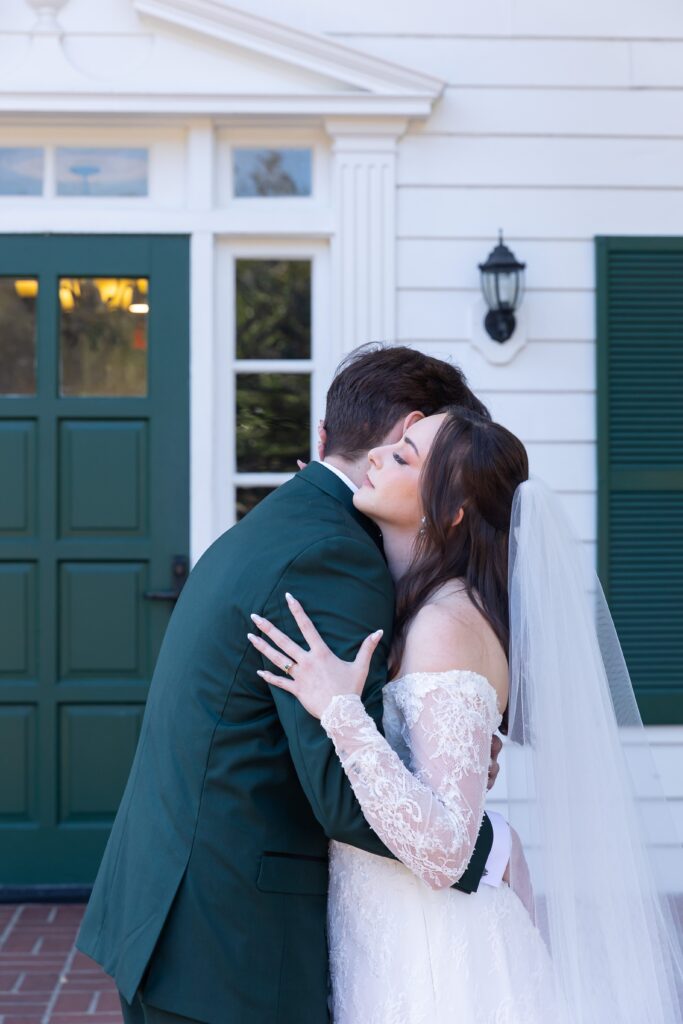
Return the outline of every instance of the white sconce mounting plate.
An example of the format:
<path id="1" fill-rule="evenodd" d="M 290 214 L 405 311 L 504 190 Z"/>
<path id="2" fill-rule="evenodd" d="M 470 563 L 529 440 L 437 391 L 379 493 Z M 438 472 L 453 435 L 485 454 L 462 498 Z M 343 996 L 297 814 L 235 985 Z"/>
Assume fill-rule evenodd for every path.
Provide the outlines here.
<path id="1" fill-rule="evenodd" d="M 514 333 L 508 341 L 501 343 L 494 340 L 489 336 L 484 327 L 484 319 L 489 309 L 481 296 L 473 302 L 470 312 L 470 344 L 480 352 L 489 363 L 499 365 L 509 363 L 527 343 L 527 334 L 526 311 L 523 304 L 515 313 L 516 326 Z"/>

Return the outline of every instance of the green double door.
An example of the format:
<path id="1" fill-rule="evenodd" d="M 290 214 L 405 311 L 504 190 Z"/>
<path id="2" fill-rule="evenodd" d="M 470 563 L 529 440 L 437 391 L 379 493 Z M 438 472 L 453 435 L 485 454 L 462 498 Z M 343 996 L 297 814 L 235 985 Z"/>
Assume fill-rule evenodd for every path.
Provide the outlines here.
<path id="1" fill-rule="evenodd" d="M 188 457 L 188 240 L 182 236 L 0 236 L 0 886 L 87 884 L 92 882 L 125 784 L 139 733 L 146 695 L 159 647 L 187 568 L 189 487 Z"/>

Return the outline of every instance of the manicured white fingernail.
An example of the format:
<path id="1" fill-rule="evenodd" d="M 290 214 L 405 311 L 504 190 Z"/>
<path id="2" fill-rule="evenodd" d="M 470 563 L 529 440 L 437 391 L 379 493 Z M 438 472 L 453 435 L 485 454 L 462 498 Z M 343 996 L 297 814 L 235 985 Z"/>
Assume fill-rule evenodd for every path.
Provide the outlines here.
<path id="1" fill-rule="evenodd" d="M 250 613 L 250 617 L 254 622 L 258 623 L 262 620 L 263 622 L 262 617 L 255 613 Z"/>
<path id="2" fill-rule="evenodd" d="M 253 634 L 249 633 L 248 632 L 247 636 L 249 640 L 253 642 L 256 638 Z"/>
<path id="3" fill-rule="evenodd" d="M 373 639 L 379 639 L 383 634 L 383 629 L 380 629 L 373 634 Z"/>
<path id="4" fill-rule="evenodd" d="M 294 600 L 294 599 L 290 592 L 286 592 L 285 596 L 288 602 L 290 602 Z"/>
<path id="5" fill-rule="evenodd" d="M 264 676 L 264 671 L 258 669 L 256 674 L 262 677 Z"/>

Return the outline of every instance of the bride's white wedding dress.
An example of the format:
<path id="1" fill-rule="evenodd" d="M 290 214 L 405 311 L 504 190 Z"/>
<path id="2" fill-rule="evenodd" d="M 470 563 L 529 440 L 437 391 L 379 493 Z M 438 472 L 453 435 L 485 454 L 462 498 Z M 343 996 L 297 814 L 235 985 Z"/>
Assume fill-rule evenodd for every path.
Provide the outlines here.
<path id="1" fill-rule="evenodd" d="M 498 887 L 482 884 L 470 895 L 450 888 L 467 866 L 482 819 L 486 794 L 491 737 L 501 722 L 494 686 L 477 672 L 456 669 L 437 673 L 411 673 L 389 683 L 384 687 L 384 739 L 356 695 L 335 696 L 322 716 L 322 725 L 332 739 L 368 822 L 400 861 L 393 861 L 332 841 L 328 921 L 334 1024 L 550 1024 L 563 1019 L 554 1002 L 551 960 L 543 940 L 518 896 L 505 882 Z"/>

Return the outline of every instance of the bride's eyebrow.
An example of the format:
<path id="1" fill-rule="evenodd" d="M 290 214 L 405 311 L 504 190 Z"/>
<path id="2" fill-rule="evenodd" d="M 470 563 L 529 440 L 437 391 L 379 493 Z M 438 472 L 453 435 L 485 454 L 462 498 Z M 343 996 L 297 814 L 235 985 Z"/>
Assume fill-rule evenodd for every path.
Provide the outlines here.
<path id="1" fill-rule="evenodd" d="M 416 446 L 412 440 L 407 436 L 405 436 L 403 440 L 405 441 L 403 442 L 408 444 L 414 449 L 415 453 L 419 456 L 419 452 Z"/>

